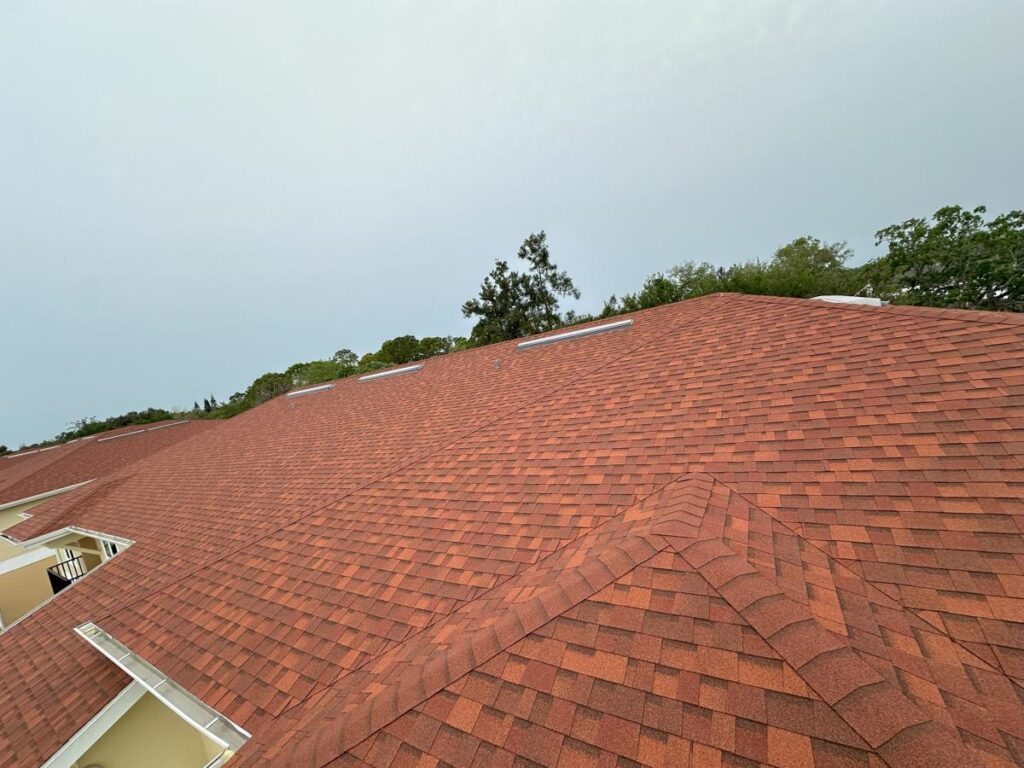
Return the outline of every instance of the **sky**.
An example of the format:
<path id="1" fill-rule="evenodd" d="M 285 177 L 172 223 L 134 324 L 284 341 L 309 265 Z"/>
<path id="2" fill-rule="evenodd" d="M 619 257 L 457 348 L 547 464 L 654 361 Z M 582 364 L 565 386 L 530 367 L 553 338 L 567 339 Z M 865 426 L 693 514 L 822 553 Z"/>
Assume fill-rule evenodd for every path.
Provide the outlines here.
<path id="1" fill-rule="evenodd" d="M 646 276 L 689 259 L 724 265 L 770 255 L 801 234 L 849 242 L 859 262 L 878 255 L 874 231 L 954 202 L 999 213 L 1024 206 L 1023 4 L 1015 0 L 900 2 L 386 2 L 43 2 L 3 0 L 0 13 L 0 440 L 11 447 L 50 438 L 81 416 L 105 417 L 144 407 L 187 407 L 211 393 L 223 400 L 262 373 L 350 348 L 362 354 L 396 335 L 467 335 L 472 323 L 458 311 L 499 257 L 511 260 L 526 234 L 545 229 L 554 261 L 569 272 L 582 292 L 577 311 L 597 311 L 609 295 L 638 289 Z"/>

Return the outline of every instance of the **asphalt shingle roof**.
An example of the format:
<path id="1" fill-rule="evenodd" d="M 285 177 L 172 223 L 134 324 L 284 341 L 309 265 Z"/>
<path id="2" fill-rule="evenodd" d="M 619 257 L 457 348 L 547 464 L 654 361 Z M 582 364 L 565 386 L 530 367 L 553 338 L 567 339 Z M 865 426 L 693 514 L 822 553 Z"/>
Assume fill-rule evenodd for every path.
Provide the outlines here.
<path id="1" fill-rule="evenodd" d="M 40 508 L 11 532 L 23 539 L 71 523 L 138 542 L 0 637 L 0 746 L 23 765 L 39 764 L 117 692 L 126 679 L 69 631 L 91 620 L 254 736 L 232 761 L 242 765 L 866 765 L 1007 765 L 1024 763 L 1024 463 L 1024 317 L 718 295 L 636 313 L 633 328 L 521 351 L 507 343 L 429 360 L 419 373 L 372 382 L 338 381 L 333 389 L 301 398 L 280 398 Z"/>
<path id="2" fill-rule="evenodd" d="M 125 427 L 44 449 L 0 457 L 0 505 L 106 476 L 125 468 L 136 461 L 202 432 L 218 423 L 211 421 L 191 421 L 183 422 L 166 421 Z"/>

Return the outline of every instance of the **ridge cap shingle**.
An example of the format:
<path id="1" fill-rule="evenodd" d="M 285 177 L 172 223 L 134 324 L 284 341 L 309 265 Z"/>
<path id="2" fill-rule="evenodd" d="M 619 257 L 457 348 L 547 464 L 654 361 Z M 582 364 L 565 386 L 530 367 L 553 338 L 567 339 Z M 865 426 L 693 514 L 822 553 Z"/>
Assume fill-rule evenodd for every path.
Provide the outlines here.
<path id="1" fill-rule="evenodd" d="M 721 530 L 702 526 L 699 536 L 691 541 L 670 538 L 669 545 L 704 579 L 843 721 L 892 766 L 898 755 L 915 754 L 929 765 L 955 768 L 976 762 L 955 728 L 939 722 L 869 664 L 849 640 L 824 627 L 810 609 L 789 597 L 776 579 L 769 578 L 720 536 Z M 716 479 L 715 483 L 779 525 L 786 525 Z M 909 609 L 900 605 L 900 611 L 929 629 L 935 629 Z M 967 649 L 963 649 L 981 668 L 995 672 L 988 663 Z M 961 644 L 936 628 L 937 633 L 959 649 Z M 794 530 L 792 536 L 815 546 Z M 900 603 L 879 592 L 885 602 Z M 853 574 L 870 589 L 875 589 L 870 583 Z"/>
<path id="2" fill-rule="evenodd" d="M 406 662 L 393 657 L 414 645 L 428 643 L 432 633 L 441 634 L 447 625 L 487 600 L 497 600 L 498 619 L 473 631 L 452 646 L 431 652 L 423 667 L 411 663 L 391 685 L 366 697 L 358 706 L 340 718 L 322 724 L 317 733 L 309 736 L 316 744 L 314 748 L 300 748 L 283 738 L 265 753 L 272 758 L 281 754 L 317 756 L 314 764 L 319 766 L 345 752 L 441 690 L 601 590 L 667 548 L 666 533 L 679 539 L 681 517 L 699 518 L 708 506 L 714 481 L 707 473 L 686 473 L 472 601 L 467 602 L 426 629 L 391 648 L 315 695 L 322 697 L 372 666 Z M 543 586 L 523 602 L 510 605 L 499 596 L 530 583 L 530 577 L 561 560 L 567 561 L 561 569 L 551 567 L 552 579 L 540 579 Z M 574 552 L 595 539 L 609 537 L 577 565 L 572 562 Z M 697 527 L 690 522 L 691 536 L 696 536 Z"/>

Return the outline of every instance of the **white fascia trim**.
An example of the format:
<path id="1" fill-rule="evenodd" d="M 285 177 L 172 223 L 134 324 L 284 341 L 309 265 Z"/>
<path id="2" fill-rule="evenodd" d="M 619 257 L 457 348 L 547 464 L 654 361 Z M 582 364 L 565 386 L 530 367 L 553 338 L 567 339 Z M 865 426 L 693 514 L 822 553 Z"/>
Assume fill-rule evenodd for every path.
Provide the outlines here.
<path id="1" fill-rule="evenodd" d="M 628 328 L 632 326 L 634 320 L 629 319 L 566 332 L 518 343 L 516 348 L 521 350 L 583 337 L 605 332 Z"/>
<path id="2" fill-rule="evenodd" d="M 251 738 L 251 734 L 209 706 L 176 683 L 92 622 L 87 622 L 74 628 L 76 633 L 157 698 L 180 717 L 224 749 L 235 752 Z"/>
<path id="3" fill-rule="evenodd" d="M 1 534 L 7 540 L 24 547 L 30 547 L 47 544 L 71 534 L 81 537 L 86 536 L 116 544 L 120 548 L 126 548 L 135 543 L 133 540 L 74 526 L 66 526 L 66 527 L 38 536 L 23 542 L 19 542 L 8 536 Z"/>
<path id="4" fill-rule="evenodd" d="M 55 496 L 74 490 L 87 484 L 94 481 L 91 479 L 68 486 L 48 491 L 28 497 L 0 504 L 0 511 L 2 511 L 31 502 L 43 500 Z"/>
<path id="5" fill-rule="evenodd" d="M 361 376 L 358 379 L 359 382 L 371 381 L 399 375 L 416 372 L 423 368 L 423 363 L 404 367 Z"/>
<path id="6" fill-rule="evenodd" d="M 45 762 L 40 768 L 70 768 L 133 706 L 137 703 L 146 692 L 146 688 L 134 681 L 121 691 Z"/>

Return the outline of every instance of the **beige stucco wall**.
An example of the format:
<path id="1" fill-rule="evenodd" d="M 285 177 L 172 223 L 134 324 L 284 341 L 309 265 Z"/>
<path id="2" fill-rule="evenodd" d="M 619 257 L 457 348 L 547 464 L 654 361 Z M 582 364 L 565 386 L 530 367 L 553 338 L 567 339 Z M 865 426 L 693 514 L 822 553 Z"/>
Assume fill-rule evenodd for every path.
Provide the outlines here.
<path id="1" fill-rule="evenodd" d="M 93 537 L 83 537 L 74 542 L 74 545 L 80 547 L 85 550 L 93 550 L 90 552 L 80 552 L 83 559 L 83 564 L 86 570 L 90 571 L 102 562 L 102 557 L 97 553 L 101 551 L 100 544 Z"/>
<path id="2" fill-rule="evenodd" d="M 77 761 L 76 768 L 84 768 L 95 765 L 105 768 L 201 768 L 221 752 L 220 748 L 175 714 L 151 694 L 147 693 Z"/>
<path id="3" fill-rule="evenodd" d="M 0 511 L 0 530 L 4 530 L 9 527 L 21 521 L 20 513 L 26 512 L 50 499 L 46 498 L 28 502 Z"/>
<path id="4" fill-rule="evenodd" d="M 0 615 L 7 626 L 51 597 L 53 593 L 46 571 L 47 568 L 56 564 L 56 556 L 52 556 L 0 575 Z"/>

